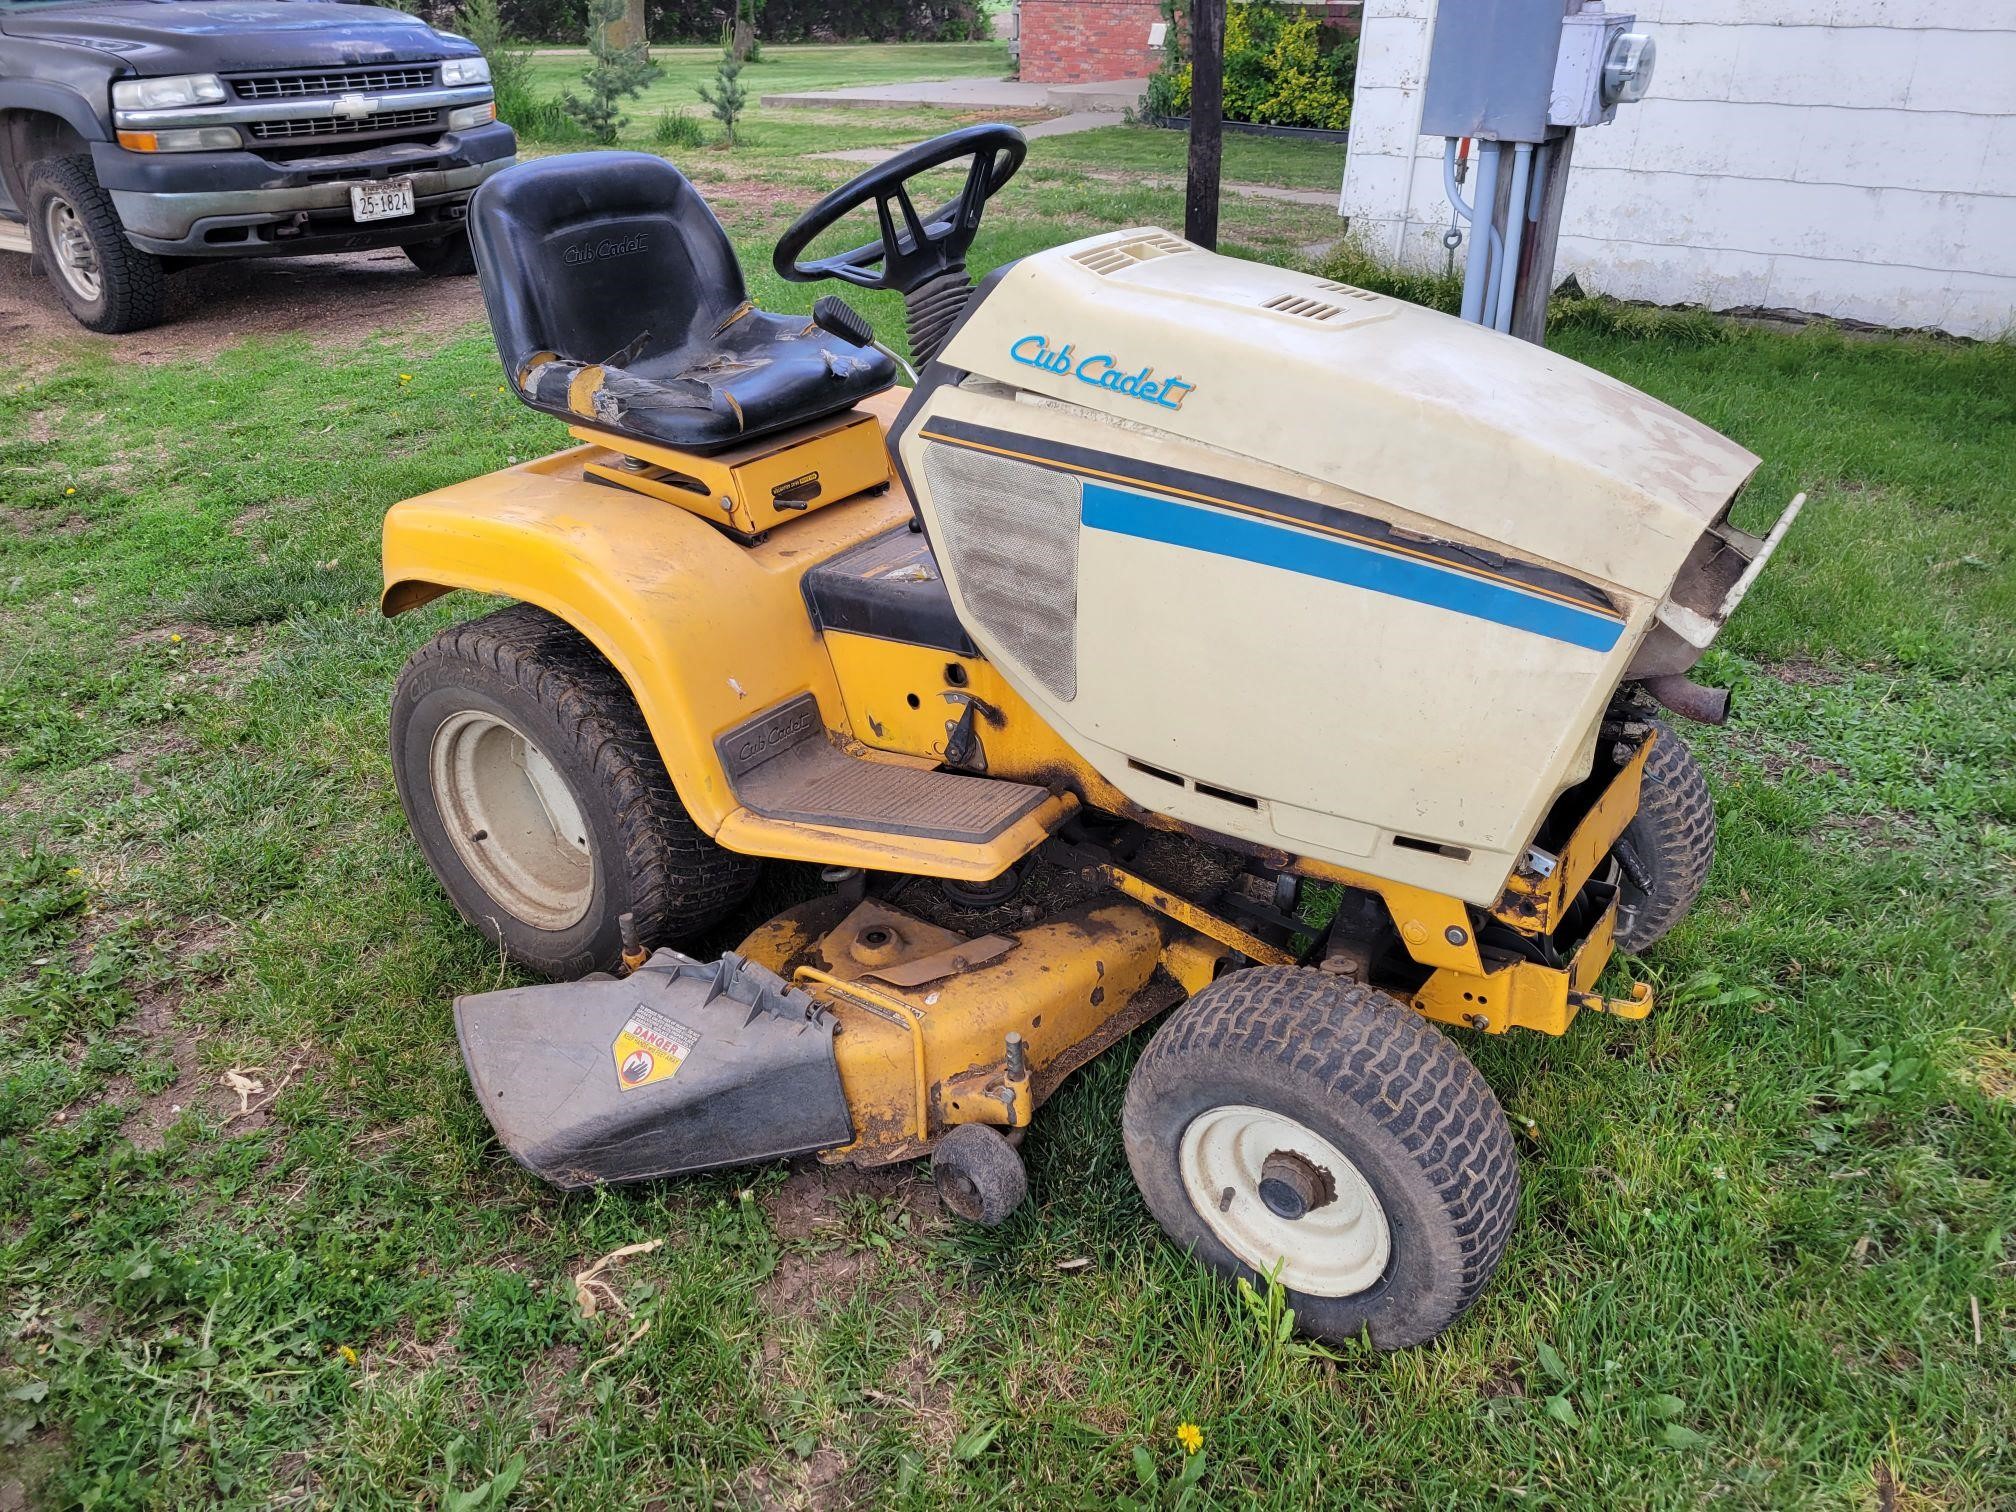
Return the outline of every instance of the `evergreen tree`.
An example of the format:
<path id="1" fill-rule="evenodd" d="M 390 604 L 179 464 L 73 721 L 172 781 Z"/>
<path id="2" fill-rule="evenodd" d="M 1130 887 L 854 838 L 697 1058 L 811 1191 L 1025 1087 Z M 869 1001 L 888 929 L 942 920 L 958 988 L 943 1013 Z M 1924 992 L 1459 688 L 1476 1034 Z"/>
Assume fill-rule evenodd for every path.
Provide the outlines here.
<path id="1" fill-rule="evenodd" d="M 724 126 L 724 142 L 730 147 L 734 146 L 736 123 L 747 102 L 747 90 L 738 80 L 745 63 L 736 54 L 733 23 L 724 32 L 722 56 L 712 88 L 705 84 L 699 86 L 698 91 L 701 99 L 711 106 L 714 116 Z"/>
<path id="2" fill-rule="evenodd" d="M 660 67 L 650 61 L 643 42 L 627 47 L 611 47 L 607 33 L 610 25 L 622 22 L 626 13 L 625 0 L 591 0 L 588 45 L 593 65 L 581 76 L 587 91 L 585 98 L 569 90 L 562 95 L 562 106 L 593 140 L 606 145 L 614 142 L 628 120 L 617 108 L 622 100 L 636 96 L 661 75 Z"/>

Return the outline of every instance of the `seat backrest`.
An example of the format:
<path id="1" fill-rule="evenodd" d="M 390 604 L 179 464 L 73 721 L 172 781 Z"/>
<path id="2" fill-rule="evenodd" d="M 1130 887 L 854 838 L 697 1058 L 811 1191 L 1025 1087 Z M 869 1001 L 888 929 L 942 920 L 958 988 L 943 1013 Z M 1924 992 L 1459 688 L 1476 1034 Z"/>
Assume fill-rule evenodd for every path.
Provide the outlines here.
<path id="1" fill-rule="evenodd" d="M 709 207 L 684 176 L 665 159 L 643 153 L 594 152 L 559 156 L 513 166 L 485 182 L 471 200 L 470 236 L 493 334 L 514 388 L 529 356 L 547 351 L 571 362 L 628 364 L 705 342 L 746 297 L 746 286 L 728 238 Z"/>

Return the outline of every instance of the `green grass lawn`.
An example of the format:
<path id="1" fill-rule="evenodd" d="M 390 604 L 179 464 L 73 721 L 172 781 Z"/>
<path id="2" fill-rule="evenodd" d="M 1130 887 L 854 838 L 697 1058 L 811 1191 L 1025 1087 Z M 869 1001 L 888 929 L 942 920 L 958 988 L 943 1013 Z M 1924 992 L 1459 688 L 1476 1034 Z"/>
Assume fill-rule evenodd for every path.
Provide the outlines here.
<path id="1" fill-rule="evenodd" d="M 754 105 L 758 96 L 802 91 L 951 78 L 1006 76 L 1011 66 L 1006 44 L 997 42 L 963 43 L 823 45 L 765 45 L 761 62 L 747 65 L 740 79 Z M 721 54 L 719 46 L 653 47 L 650 55 L 663 71 L 660 78 L 625 108 L 630 115 L 647 117 L 665 110 L 704 110 L 696 87 L 714 78 Z M 584 53 L 581 57 L 539 56 L 532 60 L 532 87 L 540 97 L 556 97 L 566 88 L 580 89 L 580 77 L 588 61 Z"/>
<path id="2" fill-rule="evenodd" d="M 1164 1244 L 1132 1190 L 1117 1125 L 1133 1040 L 1084 1071 L 1043 1111 L 1030 1143 L 1032 1201 L 998 1232 L 951 1225 L 914 1172 L 850 1180 L 767 1168 L 563 1199 L 520 1173 L 496 1147 L 466 1085 L 448 1014 L 454 996 L 513 978 L 446 904 L 406 834 L 386 763 L 385 704 L 402 659 L 475 603 L 455 598 L 387 623 L 375 612 L 378 519 L 394 501 L 560 445 L 563 430 L 504 395 L 486 333 L 319 348 L 306 336 L 244 341 L 207 362 L 145 365 L 80 345 L 0 388 L 0 1503 L 113 1506 L 1168 1505 L 1137 1477 L 1176 1478 L 1179 1422 L 1203 1428 L 1202 1503 L 1225 1505 L 1996 1507 L 2016 1500 L 2016 558 L 2016 347 L 1770 332 L 1583 303 L 1565 311 L 1556 346 L 1678 404 L 1764 454 L 1749 524 L 1803 487 L 1814 503 L 1703 671 L 1736 691 L 1739 724 L 1690 734 L 1721 803 L 1722 856 L 1697 914 L 1641 964 L 1664 1000 L 1644 1026 L 1585 1019 L 1567 1038 L 1462 1039 L 1524 1130 L 1522 1219 L 1495 1285 L 1441 1342 L 1399 1357 L 1306 1351 Z M 975 246 L 975 270 L 1095 229 L 1181 220 L 1178 193 L 1091 180 L 1042 144 Z M 700 159 L 766 304 L 804 310 L 815 292 L 765 273 L 768 237 L 843 167 L 794 162 Z M 1225 213 L 1234 246 L 1286 262 L 1335 218 L 1297 206 L 1235 203 Z M 570 1276 L 616 1247 L 656 1239 L 612 1273 L 624 1309 L 580 1317 Z M 901 312 L 885 297 L 869 308 L 891 338 Z"/>
<path id="3" fill-rule="evenodd" d="M 1058 166 L 1076 166 L 1092 172 L 1181 178 L 1187 170 L 1188 136 L 1185 132 L 1141 125 L 1119 124 L 1046 141 L 1045 160 Z M 1223 177 L 1226 182 L 1337 192 L 1343 181 L 1345 145 L 1228 132 L 1223 139 Z"/>

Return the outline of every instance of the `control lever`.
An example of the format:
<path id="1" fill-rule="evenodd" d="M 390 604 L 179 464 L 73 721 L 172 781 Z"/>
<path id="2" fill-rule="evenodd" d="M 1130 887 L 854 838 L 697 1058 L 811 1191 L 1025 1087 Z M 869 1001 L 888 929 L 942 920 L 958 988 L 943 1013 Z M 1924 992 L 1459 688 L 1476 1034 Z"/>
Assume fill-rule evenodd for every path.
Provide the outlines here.
<path id="1" fill-rule="evenodd" d="M 898 354 L 876 339 L 868 320 L 838 295 L 822 295 L 813 306 L 812 319 L 821 329 L 858 348 L 878 350 L 891 358 L 905 373 L 914 387 L 919 378 L 914 368 Z"/>

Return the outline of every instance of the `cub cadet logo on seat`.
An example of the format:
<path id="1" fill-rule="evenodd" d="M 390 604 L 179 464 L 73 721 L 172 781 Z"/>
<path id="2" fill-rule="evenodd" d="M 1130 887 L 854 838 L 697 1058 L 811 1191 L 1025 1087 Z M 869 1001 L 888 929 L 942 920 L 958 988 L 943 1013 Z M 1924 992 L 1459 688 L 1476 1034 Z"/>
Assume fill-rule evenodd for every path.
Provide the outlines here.
<path id="1" fill-rule="evenodd" d="M 1013 361 L 1059 375 L 1071 375 L 1086 384 L 1129 396 L 1164 408 L 1180 410 L 1185 399 L 1196 387 L 1178 378 L 1155 379 L 1152 365 L 1130 374 L 1110 355 L 1102 354 L 1076 359 L 1073 344 L 1067 343 L 1060 349 L 1053 349 L 1045 336 L 1031 334 L 1014 343 L 1010 350 Z"/>
<path id="2" fill-rule="evenodd" d="M 648 246 L 648 233 L 639 232 L 624 238 L 606 238 L 594 243 L 584 241 L 568 246 L 563 252 L 563 261 L 570 266 L 584 265 L 606 259 L 631 255 L 645 250 Z"/>

